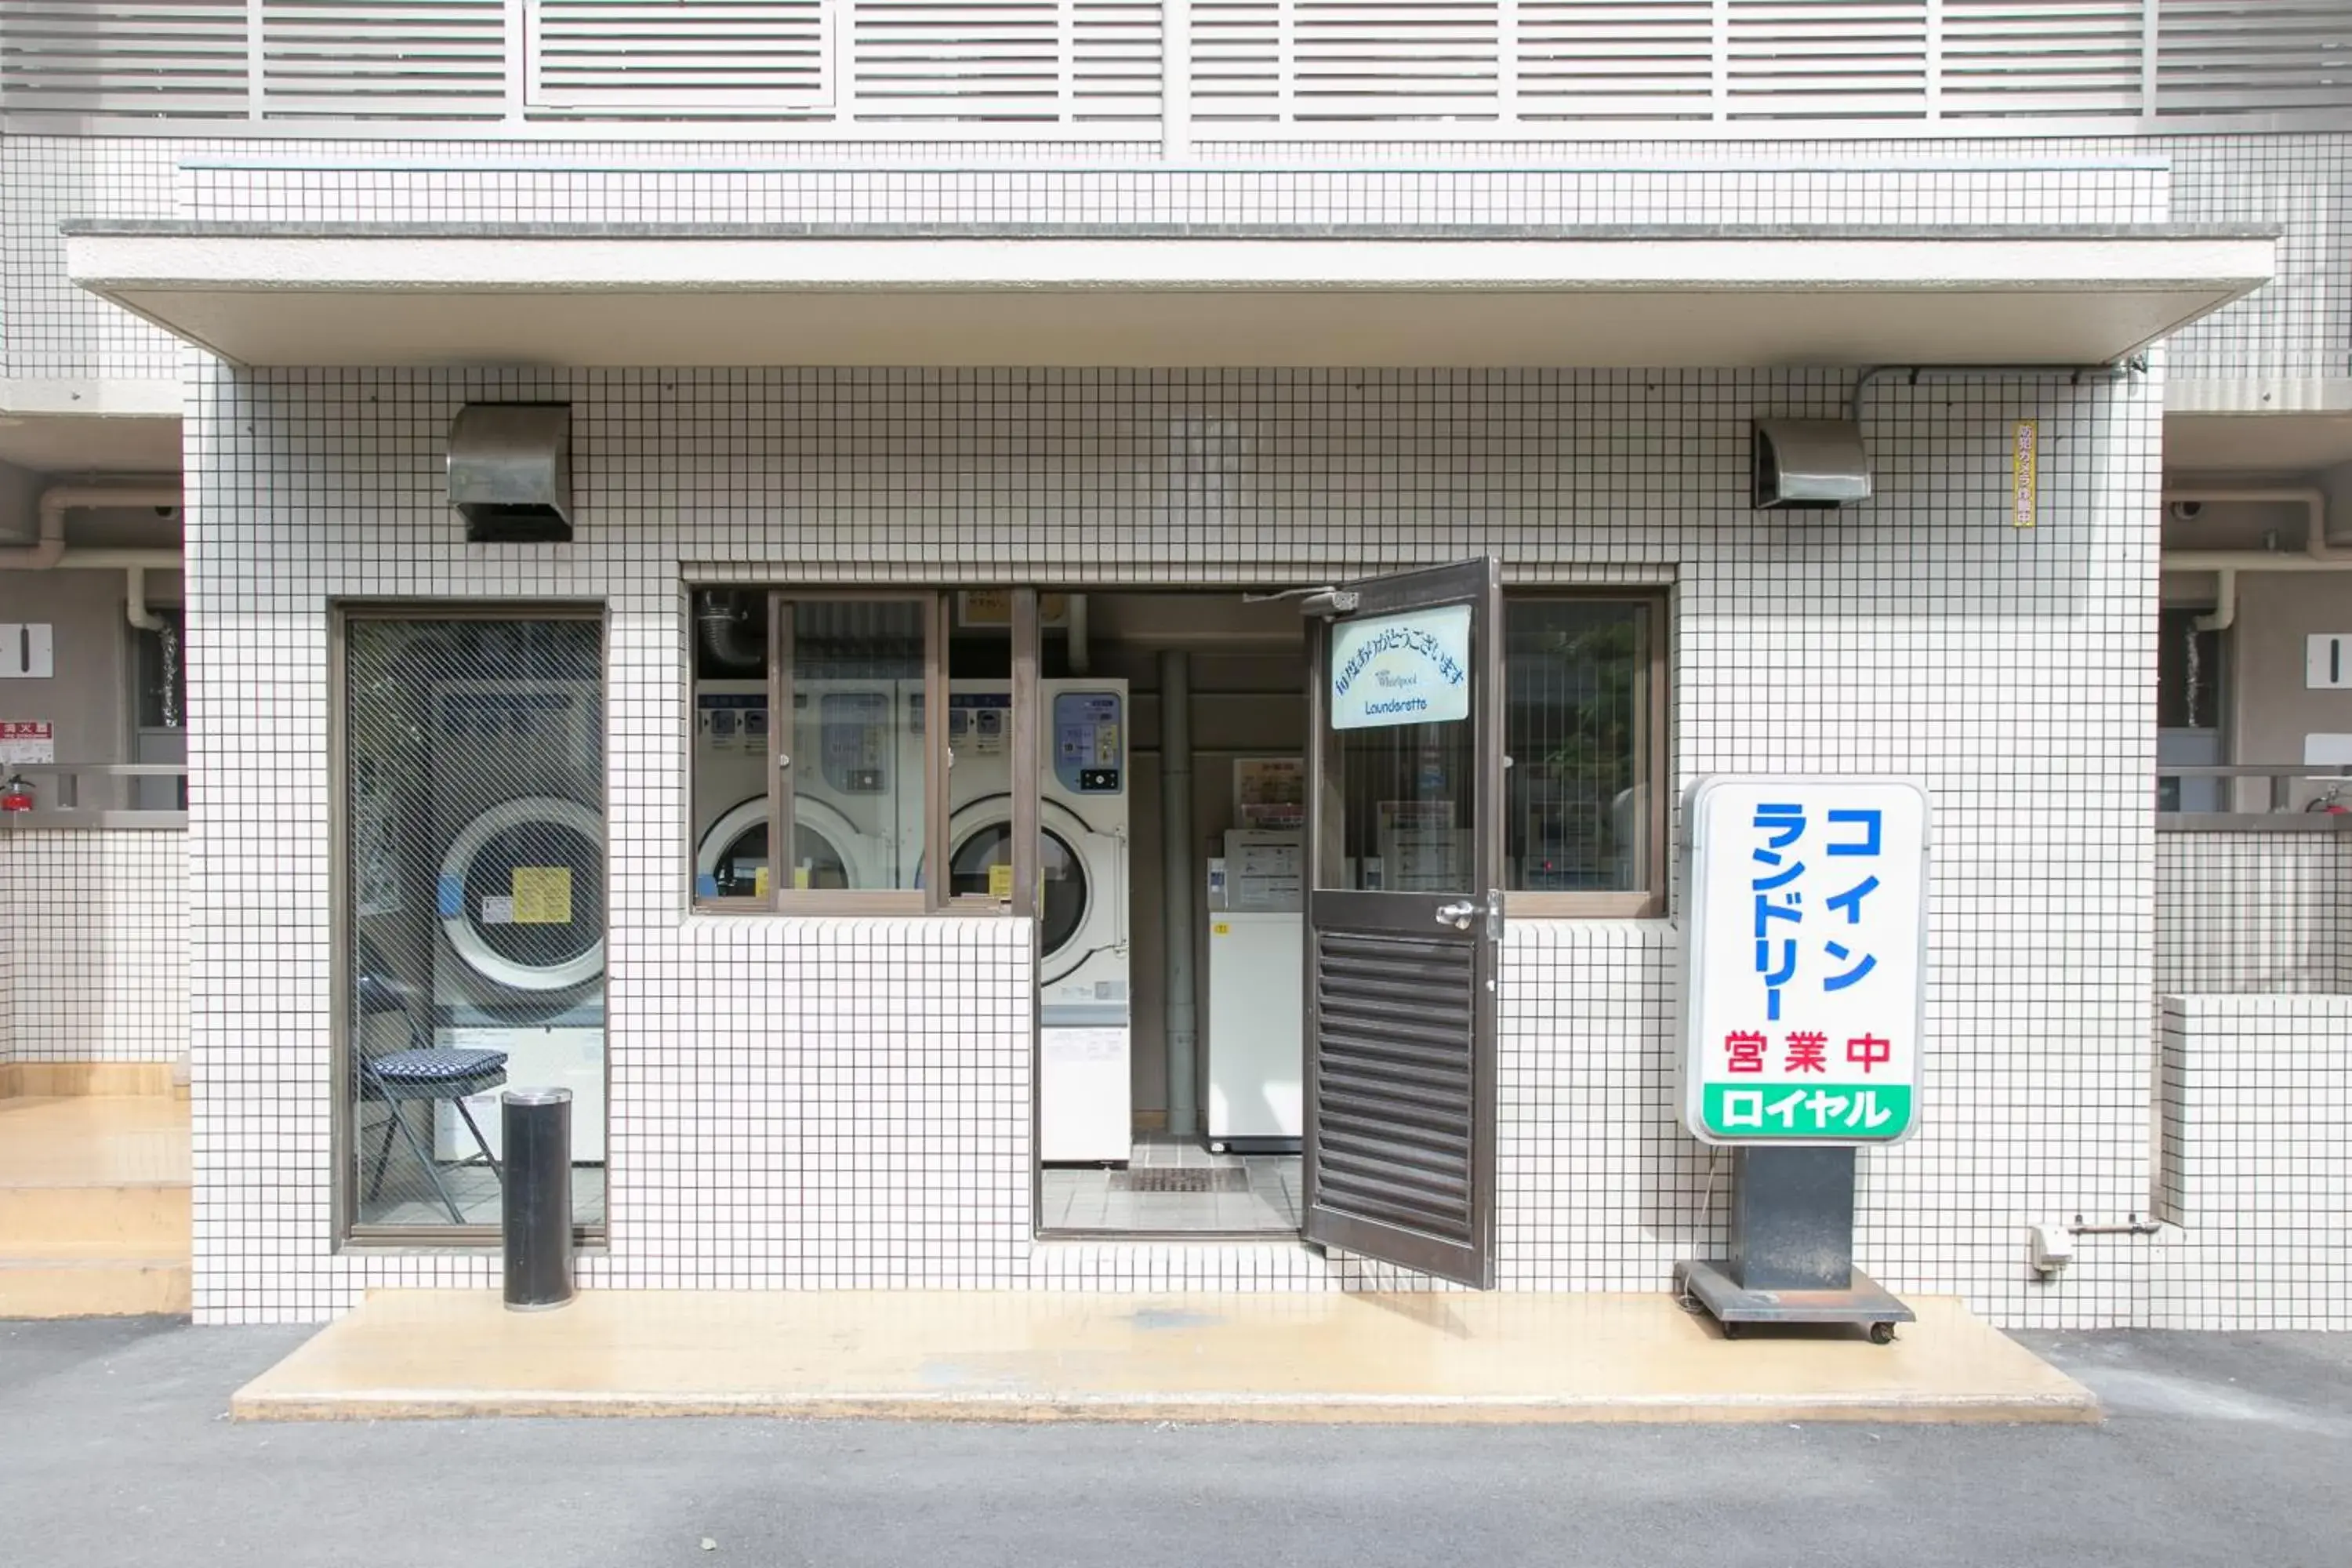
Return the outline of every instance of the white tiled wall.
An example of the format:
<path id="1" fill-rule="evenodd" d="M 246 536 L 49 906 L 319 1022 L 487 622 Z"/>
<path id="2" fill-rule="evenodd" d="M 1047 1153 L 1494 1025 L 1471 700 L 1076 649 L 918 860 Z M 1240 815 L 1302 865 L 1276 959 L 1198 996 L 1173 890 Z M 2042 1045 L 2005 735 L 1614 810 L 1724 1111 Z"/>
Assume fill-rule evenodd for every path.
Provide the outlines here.
<path id="1" fill-rule="evenodd" d="M 2004 1322 L 2144 1321 L 2159 1279 L 2147 1249 L 2099 1247 L 2054 1283 L 2024 1267 L 2022 1226 L 2054 1213 L 2114 1218 L 2148 1206 L 2154 852 L 2148 807 L 2160 384 L 2000 378 L 1877 387 L 1865 412 L 1879 498 L 1837 517 L 1762 519 L 1744 504 L 1748 416 L 1836 412 L 1850 379 L 1834 373 L 1085 373 L 992 372 L 228 373 L 66 287 L 49 230 L 67 216 L 693 217 L 1052 216 L 1494 221 L 2060 221 L 2265 217 L 2289 226 L 2289 277 L 2173 354 L 2174 374 L 2320 374 L 2352 343 L 2352 227 L 2312 191 L 2343 184 L 2346 137 L 2055 142 L 1806 146 L 1694 151 L 1690 166 L 1482 175 L 967 174 L 868 178 L 772 170 L 726 178 L 505 171 L 464 180 L 176 167 L 183 157 L 411 155 L 415 147 L 9 139 L 0 149 L 7 365 L 13 374 L 187 374 L 195 812 L 191 847 L 199 1316 L 210 1321 L 320 1318 L 374 1282 L 488 1282 L 487 1258 L 336 1254 L 331 1214 L 327 606 L 338 595 L 596 599 L 610 607 L 613 1079 L 611 1249 L 585 1266 L 597 1285 L 1321 1288 L 1427 1283 L 1280 1246 L 1037 1245 L 1029 1240 L 1025 947 L 993 923 L 697 921 L 683 915 L 681 563 L 719 563 L 772 580 L 1290 584 L 1494 551 L 1517 581 L 1673 584 L 1677 776 L 1738 769 L 1915 772 L 1939 801 L 1927 1131 L 1908 1147 L 1864 1158 L 1860 1262 L 1897 1289 L 1958 1290 Z M 1665 922 L 1518 922 L 1505 953 L 1498 1267 L 1507 1288 L 1661 1289 L 1671 1263 L 1719 1242 L 1725 1175 L 1675 1126 L 1672 1092 L 1676 943 Z M 583 523 L 571 547 L 466 547 L 444 501 L 438 443 L 464 401 L 570 399 Z M 2004 526 L 2009 427 L 2042 421 L 2044 518 L 2031 533 Z M 1609 147 L 1478 148 L 1480 163 L 1609 163 Z M 435 159 L 516 162 L 513 147 L 446 144 Z M 676 166 L 727 149 L 614 149 Z"/>
<path id="2" fill-rule="evenodd" d="M 2153 1326 L 2228 1330 L 2352 1329 L 2352 995 L 2167 994 L 2162 1000 L 2160 1202 L 2164 1217 L 2177 1225 L 2151 1247 L 2148 1321 Z"/>
<path id="3" fill-rule="evenodd" d="M 2156 986 L 2158 992 L 2280 994 L 2352 991 L 2352 968 L 2346 963 L 2352 928 L 2352 837 L 2332 833 L 2200 831 L 2160 834 L 2157 840 L 2157 906 Z"/>
<path id="4" fill-rule="evenodd" d="M 1830 413 L 1847 383 L 1832 373 L 1098 373 L 985 372 L 238 373 L 192 365 L 193 729 L 195 743 L 197 1311 L 209 1321 L 319 1316 L 373 1281 L 489 1278 L 488 1259 L 335 1255 L 329 1221 L 327 604 L 341 594 L 598 598 L 611 606 L 613 1200 L 600 1283 L 1330 1286 L 1425 1283 L 1284 1247 L 1037 1246 L 1028 1241 L 1024 950 L 996 923 L 718 921 L 684 916 L 680 563 L 721 563 L 773 580 L 1294 583 L 1494 551 L 1519 581 L 1674 583 L 1678 771 L 1897 769 L 1924 775 L 1940 800 L 1929 1131 L 1904 1151 L 1866 1158 L 1863 1261 L 1901 1288 L 1960 1290 L 2007 1321 L 2120 1321 L 2134 1312 L 2131 1273 L 2083 1269 L 2053 1289 L 2029 1284 L 2012 1242 L 2026 1216 L 2053 1205 L 2114 1213 L 2146 1205 L 2150 977 L 2149 638 L 2158 386 L 2000 379 L 1879 392 L 1870 416 L 1880 498 L 1839 517 L 1760 519 L 1746 504 L 1746 423 L 1754 412 Z M 1505 960 L 1499 1273 L 1508 1288 L 1663 1288 L 1671 1264 L 1720 1232 L 1720 1183 L 1672 1119 L 1674 934 L 1663 922 L 1517 922 Z M 437 451 L 450 416 L 468 399 L 569 399 L 582 527 L 570 547 L 465 547 L 443 494 Z M 2032 416 L 2051 452 L 2042 527 L 2017 532 L 2003 512 L 2009 423 Z M 2076 1108 L 2062 1143 L 2039 1137 L 2013 1108 L 2045 1087 Z"/>
<path id="5" fill-rule="evenodd" d="M 27 829 L 0 835 L 0 1061 L 149 1061 L 175 1059 L 186 1049 L 188 1032 L 188 906 L 185 835 L 178 830 Z"/>

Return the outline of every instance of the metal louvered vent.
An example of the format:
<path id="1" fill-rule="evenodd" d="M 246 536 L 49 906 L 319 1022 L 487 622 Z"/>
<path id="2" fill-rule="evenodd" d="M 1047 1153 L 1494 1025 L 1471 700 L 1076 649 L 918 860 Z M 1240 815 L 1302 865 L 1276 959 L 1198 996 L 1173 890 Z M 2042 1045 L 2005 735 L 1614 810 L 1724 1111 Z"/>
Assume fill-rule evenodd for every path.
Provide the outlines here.
<path id="1" fill-rule="evenodd" d="M 1476 1241 L 1473 1186 L 1475 949 L 1460 942 L 1318 931 L 1315 1104 L 1317 1205 L 1467 1247 Z"/>
<path id="2" fill-rule="evenodd" d="M 2143 0 L 2079 0 L 2059 5 L 2023 5 L 2015 0 L 1944 0 L 1940 85 L 1943 114 L 1957 118 L 2028 114 L 2101 116 L 2137 114 L 2142 96 Z"/>
<path id="3" fill-rule="evenodd" d="M 261 0 L 263 100 L 272 115 L 410 119 L 498 119 L 506 109 L 506 7 L 504 0 L 415 0 L 391 7 L 374 0 Z"/>
<path id="4" fill-rule="evenodd" d="M 1810 126 L 1862 134 L 2033 121 L 2096 134 L 2107 126 L 2231 129 L 2287 118 L 2320 129 L 2352 122 L 2352 2 L 2299 0 L 1192 0 L 1180 72 L 1159 0 L 0 0 L 0 110 L 8 115 L 105 121 L 290 121 L 362 133 L 383 123 L 724 121 L 815 127 L 906 124 L 1084 128 L 1160 123 L 1190 123 L 1204 140 L 1255 138 L 1269 124 L 1373 137 L 1457 124 L 1672 137 L 1698 122 L 1763 138 Z"/>
<path id="5" fill-rule="evenodd" d="M 849 9 L 845 90 L 862 121 L 1117 121 L 1157 118 L 1162 66 L 1160 5 L 1149 0 L 1005 0 L 982 5 L 948 0 L 855 0 Z"/>
<path id="6" fill-rule="evenodd" d="M 2336 0 L 2158 0 L 2157 112 L 2167 117 L 2216 113 L 2258 105 L 2273 112 L 2352 109 L 2352 5 Z"/>
<path id="7" fill-rule="evenodd" d="M 529 0 L 529 100 L 535 107 L 628 110 L 786 110 L 825 103 L 832 89 L 832 6 L 822 0 Z"/>
<path id="8" fill-rule="evenodd" d="M 1707 120 L 1714 113 L 1715 0 L 1655 0 L 1649 4 L 1628 4 L 1622 0 L 1528 0 L 1517 7 L 1516 92 L 1521 117 L 1641 121 Z"/>
<path id="9" fill-rule="evenodd" d="M 1922 114 L 1927 101 L 1927 0 L 1730 0 L 1727 71 L 1730 117 L 1811 120 L 1911 118 Z"/>
<path id="10" fill-rule="evenodd" d="M 90 0 L 7 0 L 0 5 L 0 103 L 14 114 L 112 115 L 195 120 L 247 118 L 249 112 L 247 0 L 182 0 L 170 4 L 99 5 Z"/>

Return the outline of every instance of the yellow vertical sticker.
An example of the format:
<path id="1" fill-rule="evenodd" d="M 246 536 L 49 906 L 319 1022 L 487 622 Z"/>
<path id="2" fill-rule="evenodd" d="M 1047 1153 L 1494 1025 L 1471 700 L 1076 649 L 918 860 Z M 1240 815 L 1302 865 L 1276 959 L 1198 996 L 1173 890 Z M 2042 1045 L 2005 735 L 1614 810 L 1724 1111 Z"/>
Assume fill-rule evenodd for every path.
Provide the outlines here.
<path id="1" fill-rule="evenodd" d="M 1013 891 L 1013 868 L 1010 864 L 995 864 L 989 867 L 988 895 L 992 900 L 1011 900 Z"/>
<path id="2" fill-rule="evenodd" d="M 805 891 L 811 889 L 812 868 L 809 864 L 803 863 L 793 867 L 793 888 L 794 891 Z"/>
<path id="3" fill-rule="evenodd" d="M 754 896 L 761 898 L 768 896 L 771 885 L 769 868 L 763 865 L 755 868 L 754 875 Z"/>
<path id="4" fill-rule="evenodd" d="M 572 919 L 572 873 L 569 868 L 515 867 L 510 873 L 514 924 L 570 924 Z"/>
<path id="5" fill-rule="evenodd" d="M 2012 447 L 2012 527 L 2029 530 L 2036 525 L 2038 507 L 2038 423 L 2032 420 L 2021 420 L 2014 425 Z"/>

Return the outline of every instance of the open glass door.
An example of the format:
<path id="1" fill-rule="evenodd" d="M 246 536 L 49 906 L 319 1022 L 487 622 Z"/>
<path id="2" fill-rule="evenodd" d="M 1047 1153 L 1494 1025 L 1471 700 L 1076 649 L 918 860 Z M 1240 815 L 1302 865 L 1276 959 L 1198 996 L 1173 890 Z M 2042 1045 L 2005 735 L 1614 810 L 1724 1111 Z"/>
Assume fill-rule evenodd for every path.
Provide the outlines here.
<path id="1" fill-rule="evenodd" d="M 1484 1289 L 1493 1285 L 1496 979 L 1501 925 L 1502 681 L 1499 569 L 1489 558 L 1360 582 L 1315 599 L 1309 682 L 1309 892 L 1307 900 L 1305 1215 L 1307 1239 Z"/>

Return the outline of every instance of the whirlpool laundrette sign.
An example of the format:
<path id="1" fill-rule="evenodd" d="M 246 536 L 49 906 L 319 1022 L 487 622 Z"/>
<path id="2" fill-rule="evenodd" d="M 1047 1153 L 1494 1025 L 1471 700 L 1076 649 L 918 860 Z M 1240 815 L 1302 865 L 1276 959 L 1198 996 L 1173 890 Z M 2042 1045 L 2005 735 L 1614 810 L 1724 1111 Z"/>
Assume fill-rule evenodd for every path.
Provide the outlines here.
<path id="1" fill-rule="evenodd" d="M 1472 609 L 1463 604 L 1340 624 L 1333 631 L 1329 702 L 1332 728 L 1344 730 L 1464 720 L 1470 714 L 1469 668 Z"/>

